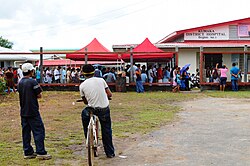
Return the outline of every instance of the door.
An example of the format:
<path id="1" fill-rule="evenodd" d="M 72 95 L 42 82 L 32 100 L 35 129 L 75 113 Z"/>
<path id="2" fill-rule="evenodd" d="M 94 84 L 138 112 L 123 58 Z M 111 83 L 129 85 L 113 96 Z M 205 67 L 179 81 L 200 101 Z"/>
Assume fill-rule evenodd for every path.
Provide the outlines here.
<path id="1" fill-rule="evenodd" d="M 5 62 L 1 61 L 0 66 L 2 69 L 4 67 L 4 63 Z"/>

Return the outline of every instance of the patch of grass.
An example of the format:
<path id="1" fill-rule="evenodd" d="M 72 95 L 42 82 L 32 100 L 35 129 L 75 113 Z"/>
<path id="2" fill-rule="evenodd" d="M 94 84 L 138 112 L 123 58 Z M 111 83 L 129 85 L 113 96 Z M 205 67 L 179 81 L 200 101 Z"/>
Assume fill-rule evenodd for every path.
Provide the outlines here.
<path id="1" fill-rule="evenodd" d="M 223 92 L 217 91 L 205 91 L 204 93 L 206 96 L 220 98 L 250 98 L 250 92 L 248 91 L 237 91 L 239 92 L 227 91 Z"/>
<path id="2" fill-rule="evenodd" d="M 113 130 L 114 136 L 121 138 L 127 137 L 131 134 L 144 134 L 154 130 L 166 124 L 174 119 L 174 115 L 179 109 L 179 107 L 170 105 L 175 102 L 182 101 L 190 99 L 197 98 L 198 94 L 184 94 L 180 93 L 178 94 L 174 93 L 160 92 L 156 92 L 139 94 L 134 92 L 129 92 L 125 94 L 123 93 L 115 93 L 113 99 L 111 103 L 111 111 L 112 117 L 116 117 L 113 120 Z"/>
<path id="3" fill-rule="evenodd" d="M 20 113 L 18 94 L 13 93 L 4 97 L 0 101 L 0 155 L 0 161 L 1 165 L 77 165 L 86 163 L 86 158 L 84 158 L 82 151 L 86 150 L 83 142 L 85 141 L 82 127 L 81 116 L 81 112 L 85 106 L 83 103 L 79 103 L 71 104 L 80 98 L 79 92 L 50 92 L 42 92 L 42 99 L 39 99 L 40 111 L 46 130 L 46 136 L 45 145 L 48 152 L 53 156 L 52 160 L 46 161 L 40 161 L 36 159 L 32 160 L 24 160 L 23 156 L 21 130 Z M 161 92 L 149 92 L 141 94 L 138 94 L 134 92 L 129 92 L 127 93 L 113 93 L 113 97 L 110 103 L 112 122 L 114 140 L 119 140 L 125 137 L 129 137 L 134 133 L 144 134 L 154 130 L 172 121 L 176 112 L 180 109 L 172 104 L 177 102 L 197 98 L 206 95 L 200 94 L 189 94 Z M 32 143 L 34 148 L 34 143 Z"/>

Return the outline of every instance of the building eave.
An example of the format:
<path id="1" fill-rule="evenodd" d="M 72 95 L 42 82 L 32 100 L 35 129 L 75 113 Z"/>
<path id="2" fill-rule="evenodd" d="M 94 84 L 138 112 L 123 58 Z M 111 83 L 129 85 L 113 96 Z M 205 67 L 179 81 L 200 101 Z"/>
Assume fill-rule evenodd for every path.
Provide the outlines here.
<path id="1" fill-rule="evenodd" d="M 245 40 L 247 41 L 204 41 L 186 42 L 182 42 L 176 43 L 178 42 L 166 43 L 156 44 L 157 47 L 161 49 L 162 48 L 177 48 L 175 47 L 182 48 L 198 48 L 202 47 L 211 48 L 242 48 L 246 45 L 250 46 L 250 40 Z"/>

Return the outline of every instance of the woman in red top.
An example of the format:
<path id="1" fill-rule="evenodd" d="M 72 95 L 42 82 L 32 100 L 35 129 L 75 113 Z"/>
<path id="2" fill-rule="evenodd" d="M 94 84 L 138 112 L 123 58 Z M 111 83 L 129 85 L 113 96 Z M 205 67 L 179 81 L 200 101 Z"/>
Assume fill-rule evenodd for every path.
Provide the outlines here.
<path id="1" fill-rule="evenodd" d="M 13 73 L 14 75 L 14 82 L 16 85 L 18 81 L 17 70 L 18 69 L 14 69 Z"/>
<path id="2" fill-rule="evenodd" d="M 163 76 L 163 72 L 161 64 L 159 64 L 159 66 L 157 70 L 157 75 L 158 83 L 162 83 Z"/>

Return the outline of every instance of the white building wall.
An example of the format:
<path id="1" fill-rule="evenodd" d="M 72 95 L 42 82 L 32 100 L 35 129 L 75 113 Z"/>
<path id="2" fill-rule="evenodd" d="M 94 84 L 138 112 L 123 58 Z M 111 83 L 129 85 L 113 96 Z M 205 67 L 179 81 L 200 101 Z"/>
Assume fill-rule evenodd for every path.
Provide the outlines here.
<path id="1" fill-rule="evenodd" d="M 183 66 L 187 64 L 191 64 L 189 68 L 189 73 L 196 73 L 196 68 L 198 68 L 199 67 L 197 63 L 196 53 L 197 51 L 193 49 L 192 50 L 184 49 L 180 49 L 178 53 L 178 66 L 182 68 Z"/>
<path id="2" fill-rule="evenodd" d="M 191 73 L 196 73 L 196 69 L 199 68 L 199 56 L 196 55 L 199 54 L 199 50 L 197 49 L 179 49 L 178 56 L 178 64 L 181 68 L 185 65 L 189 63 L 191 64 L 189 71 Z M 231 70 L 232 65 L 232 61 L 231 59 L 232 55 L 230 54 L 223 54 L 222 59 L 222 64 L 226 64 L 229 70 L 227 74 L 227 81 L 231 81 L 230 68 Z M 216 47 L 215 49 L 211 48 L 208 50 L 211 52 L 215 52 L 219 50 Z M 226 52 L 226 49 L 225 50 Z"/>

